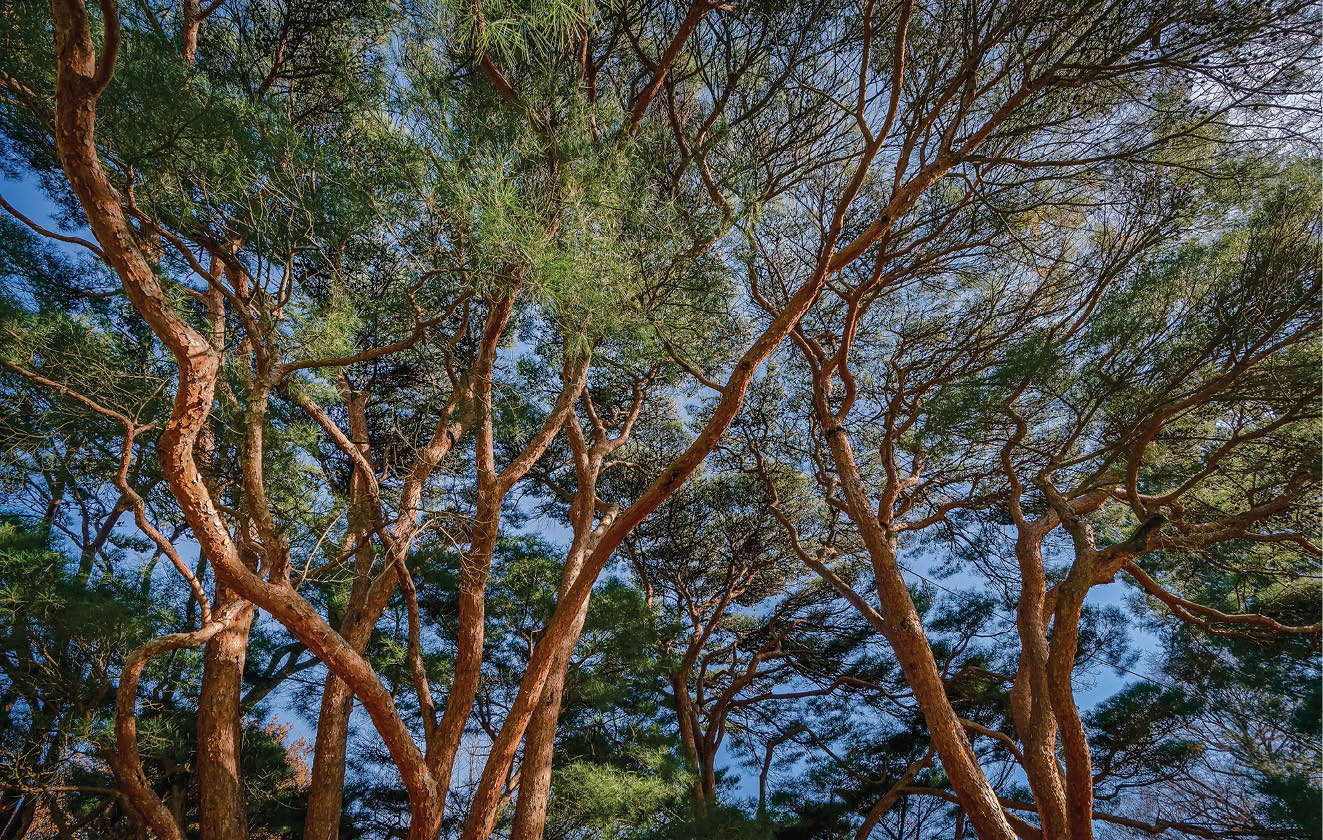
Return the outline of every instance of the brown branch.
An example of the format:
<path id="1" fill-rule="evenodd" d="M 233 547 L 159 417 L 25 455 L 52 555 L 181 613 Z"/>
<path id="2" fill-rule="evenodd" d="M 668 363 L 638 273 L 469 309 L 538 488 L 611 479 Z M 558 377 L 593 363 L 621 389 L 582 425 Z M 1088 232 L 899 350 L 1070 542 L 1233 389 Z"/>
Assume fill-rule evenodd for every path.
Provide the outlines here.
<path id="1" fill-rule="evenodd" d="M 79 245 L 91 251 L 101 259 L 105 260 L 105 254 L 97 245 L 83 238 L 61 234 L 43 227 L 23 214 L 0 195 L 0 205 L 12 216 L 37 233 L 45 237 L 66 243 Z"/>
<path id="2" fill-rule="evenodd" d="M 101 405 L 94 400 L 68 387 L 6 360 L 0 360 L 0 366 L 78 402 L 93 411 L 121 424 L 125 430 L 120 462 L 114 482 L 134 512 L 135 521 L 141 531 L 151 539 L 185 579 L 199 605 L 203 623 L 210 620 L 210 604 L 199 581 L 174 547 L 172 542 L 150 523 L 146 516 L 145 501 L 128 483 L 127 477 L 134 441 L 139 434 L 155 428 L 155 424 L 139 425 L 122 412 Z"/>
<path id="3" fill-rule="evenodd" d="M 444 313 L 431 319 L 420 319 L 415 303 L 415 323 L 409 335 L 397 342 L 368 349 L 359 353 L 341 357 L 307 360 L 287 363 L 281 366 L 277 374 L 278 382 L 290 373 L 305 369 L 331 367 L 345 367 L 405 350 L 410 348 L 420 340 L 428 329 L 445 321 L 469 298 L 464 295 L 454 301 Z"/>
<path id="4" fill-rule="evenodd" d="M 1189 823 L 1161 820 L 1150 823 L 1135 819 L 1113 815 L 1093 810 L 1092 815 L 1093 819 L 1140 830 L 1153 835 L 1159 835 L 1169 830 L 1173 830 L 1209 840 L 1216 840 L 1226 835 L 1211 829 Z M 904 790 L 904 794 L 933 796 L 954 803 L 958 802 L 953 792 L 936 788 L 922 787 L 909 787 Z M 999 797 L 997 798 L 1004 809 L 1036 813 L 1036 807 L 1030 803 Z"/>
<path id="5" fill-rule="evenodd" d="M 143 773 L 137 742 L 136 715 L 137 689 L 142 670 L 151 658 L 162 653 L 183 648 L 201 646 L 231 624 L 248 603 L 240 599 L 232 602 L 213 620 L 194 632 L 171 634 L 154 639 L 138 647 L 128 656 L 117 688 L 115 722 L 116 752 L 110 759 L 120 789 L 132 808 L 161 840 L 185 840 L 184 832 L 171 811 L 149 785 Z"/>
<path id="6" fill-rule="evenodd" d="M 923 757 L 913 762 L 905 769 L 897 780 L 868 812 L 863 822 L 855 835 L 855 840 L 866 840 L 883 817 L 900 798 L 921 771 L 932 764 L 936 749 L 930 746 Z"/>
<path id="7" fill-rule="evenodd" d="M 1205 618 L 1217 622 L 1230 624 L 1249 625 L 1275 633 L 1318 635 L 1323 631 L 1323 623 L 1298 626 L 1285 625 L 1265 615 L 1254 613 L 1229 614 L 1196 602 L 1188 600 L 1166 590 L 1132 560 L 1122 564 L 1122 569 L 1138 582 L 1143 589 L 1169 607 L 1178 618 L 1195 625 L 1207 632 L 1219 635 L 1236 634 L 1236 632 L 1213 627 Z"/>
<path id="8" fill-rule="evenodd" d="M 960 722 L 966 729 L 979 734 L 993 739 L 1004 745 L 1020 765 L 1027 766 L 1024 756 L 1010 736 L 1003 732 L 991 729 L 974 721 L 962 718 Z"/>
<path id="9" fill-rule="evenodd" d="M 120 41 L 120 24 L 117 3 L 113 0 L 99 0 L 103 21 L 103 43 L 95 74 L 90 81 L 94 97 L 99 95 L 109 83 L 114 73 Z"/>
<path id="10" fill-rule="evenodd" d="M 628 137 L 635 132 L 647 109 L 660 90 L 686 41 L 692 36 L 707 13 L 715 8 L 730 8 L 708 0 L 694 0 L 686 15 L 655 68 L 650 82 L 638 95 L 632 108 L 629 119 L 621 135 Z"/>

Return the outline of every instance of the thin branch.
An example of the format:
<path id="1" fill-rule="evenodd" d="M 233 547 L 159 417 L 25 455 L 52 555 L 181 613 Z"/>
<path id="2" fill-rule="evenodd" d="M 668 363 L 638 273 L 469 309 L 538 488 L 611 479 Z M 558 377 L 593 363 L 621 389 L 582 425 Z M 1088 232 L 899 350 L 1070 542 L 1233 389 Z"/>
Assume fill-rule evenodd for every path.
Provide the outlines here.
<path id="1" fill-rule="evenodd" d="M 45 237 L 66 243 L 79 245 L 89 250 L 103 260 L 107 259 L 99 246 L 88 240 L 78 237 L 61 234 L 43 227 L 23 214 L 0 195 L 0 205 L 12 216 L 37 233 Z"/>
<path id="2" fill-rule="evenodd" d="M 1318 635 L 1323 631 L 1323 623 L 1297 626 L 1285 625 L 1265 615 L 1254 613 L 1229 614 L 1196 602 L 1188 600 L 1166 590 L 1132 560 L 1122 564 L 1122 569 L 1138 582 L 1143 589 L 1169 607 L 1177 617 L 1206 631 L 1217 635 L 1240 634 L 1235 631 L 1230 631 L 1213 627 L 1206 619 L 1222 623 L 1254 626 L 1274 633 Z"/>

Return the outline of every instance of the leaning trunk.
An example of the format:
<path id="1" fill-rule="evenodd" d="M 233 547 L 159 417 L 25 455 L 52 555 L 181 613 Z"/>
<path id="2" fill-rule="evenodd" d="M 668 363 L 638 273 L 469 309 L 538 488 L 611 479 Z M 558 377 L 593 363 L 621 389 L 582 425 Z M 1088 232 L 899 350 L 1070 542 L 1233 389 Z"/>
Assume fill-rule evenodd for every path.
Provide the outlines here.
<path id="1" fill-rule="evenodd" d="M 895 530 L 885 528 L 874 515 L 870 498 L 865 490 L 846 433 L 838 427 L 827 434 L 829 445 L 838 469 L 850 515 L 860 531 L 873 563 L 877 593 L 884 608 L 883 619 L 886 637 L 896 656 L 931 734 L 932 741 L 959 800 L 979 836 L 988 840 L 1010 840 L 1015 836 L 992 787 L 980 767 L 964 727 L 946 695 L 945 682 L 935 660 L 920 619 L 897 563 Z M 830 416 L 820 392 L 818 409 L 821 416 Z"/>
<path id="2" fill-rule="evenodd" d="M 558 650 L 553 663 L 553 670 L 544 688 L 541 700 L 533 712 L 525 737 L 524 758 L 519 771 L 519 786 L 514 823 L 511 836 L 512 840 L 540 840 L 544 832 L 548 808 L 556 732 L 561 709 L 572 646 Z M 572 631 L 576 637 L 582 629 L 587 610 L 585 606 L 578 615 Z"/>

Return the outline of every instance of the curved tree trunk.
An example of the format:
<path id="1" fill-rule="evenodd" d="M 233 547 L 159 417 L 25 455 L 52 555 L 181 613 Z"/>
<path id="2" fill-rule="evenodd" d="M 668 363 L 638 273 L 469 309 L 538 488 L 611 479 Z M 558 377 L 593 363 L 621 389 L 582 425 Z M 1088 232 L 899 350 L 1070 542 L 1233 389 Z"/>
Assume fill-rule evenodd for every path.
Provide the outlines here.
<path id="1" fill-rule="evenodd" d="M 318 720 L 304 832 L 305 840 L 337 840 L 342 814 L 348 729 L 353 707 L 353 691 L 333 673 L 326 674 Z M 362 653 L 395 588 L 395 578 L 388 567 L 375 579 L 375 553 L 370 537 L 380 511 L 370 489 L 372 478 L 363 475 L 357 463 L 350 481 L 350 539 L 356 544 L 354 581 L 339 632 L 356 652 Z M 471 420 L 472 375 L 486 354 L 495 350 L 486 343 L 482 352 L 442 410 L 430 439 L 413 462 L 402 489 L 398 511 L 390 532 L 396 552 L 409 553 L 418 530 L 418 517 L 424 483 L 467 430 Z M 365 464 L 373 463 L 366 412 L 368 393 L 353 390 L 347 378 L 341 379 L 341 389 L 349 417 L 351 438 Z M 510 308 L 504 301 L 490 312 L 484 334 L 499 335 L 509 318 Z"/>
<path id="2" fill-rule="evenodd" d="M 545 830 L 552 775 L 556 730 L 564 698 L 564 692 L 574 647 L 572 643 L 556 649 L 550 673 L 539 701 L 532 713 L 525 735 L 524 758 L 519 770 L 519 789 L 511 835 L 512 840 L 540 840 Z M 557 595 L 559 604 L 581 573 L 586 560 L 618 513 L 617 505 L 607 506 L 595 527 L 593 522 L 597 504 L 596 489 L 604 458 L 627 441 L 641 402 L 641 390 L 636 387 L 631 418 L 625 422 L 616 438 L 608 438 L 604 424 L 595 424 L 593 445 L 589 446 L 572 408 L 563 422 L 574 458 L 577 486 L 570 505 L 569 516 L 574 535 L 568 553 Z M 589 604 L 584 601 L 575 614 L 569 633 L 576 643 L 586 619 Z M 583 383 L 574 377 L 587 403 L 591 401 Z"/>
<path id="3" fill-rule="evenodd" d="M 742 406 L 744 395 L 761 363 L 777 348 L 812 304 L 826 280 L 828 269 L 825 258 L 813 276 L 798 289 L 785 308 L 737 362 L 714 412 L 697 438 L 663 470 L 653 484 L 606 528 L 565 597 L 558 601 L 556 610 L 532 654 L 513 706 L 493 743 L 462 836 L 467 840 L 478 840 L 489 836 L 495 823 L 504 780 L 551 671 L 552 661 L 560 648 L 572 649 L 578 638 L 570 632 L 578 613 L 589 600 L 597 577 L 619 545 L 638 523 L 677 490 L 713 449 Z M 840 233 L 841 218 L 836 219 L 823 253 L 829 255 Z M 848 204 L 862 182 L 862 171 L 854 180 L 844 204 Z"/>
<path id="4" fill-rule="evenodd" d="M 1065 840 L 1068 836 L 1066 825 L 1066 798 L 1056 753 L 1057 724 L 1052 709 L 1047 678 L 1048 646 L 1044 615 L 1046 595 L 1046 577 L 1037 535 L 1023 533 L 1017 540 L 1016 552 L 1021 569 L 1022 589 L 1017 609 L 1017 629 L 1021 642 L 1021 661 L 1010 693 L 1011 709 L 1026 761 L 1026 775 L 1037 805 L 1044 840 Z"/>
<path id="5" fill-rule="evenodd" d="M 56 66 L 55 141 L 62 165 L 96 238 L 122 282 L 131 303 L 174 356 L 180 375 L 170 419 L 157 442 L 163 472 L 195 537 L 210 556 L 218 579 L 270 612 L 316 655 L 354 685 L 398 768 L 410 798 L 411 840 L 432 840 L 440 824 L 439 791 L 421 753 L 394 707 L 393 698 L 372 670 L 292 587 L 286 576 L 272 583 L 261 579 L 245 567 L 212 496 L 202 485 L 192 449 L 211 409 L 221 360 L 205 337 L 177 313 L 148 261 L 144 258 L 117 194 L 103 169 L 95 139 L 97 100 L 112 76 L 119 39 L 118 19 L 108 18 L 101 56 L 97 55 L 85 4 L 79 0 L 53 0 L 51 6 L 55 37 Z"/>
<path id="6" fill-rule="evenodd" d="M 524 758 L 519 770 L 519 788 L 511 840 L 540 840 L 545 829 L 553 765 L 556 730 L 564 698 L 564 692 L 574 645 L 569 645 L 558 649 L 539 704 L 535 707 L 525 734 Z M 570 551 L 558 596 L 563 597 L 580 573 L 585 559 L 613 517 L 609 513 L 586 538 L 580 538 L 586 529 L 580 527 Z M 571 627 L 571 635 L 577 640 L 582 631 L 588 609 L 586 601 L 579 610 Z M 595 494 L 596 471 L 582 486 L 590 501 Z M 594 463 L 600 467 L 600 457 Z"/>

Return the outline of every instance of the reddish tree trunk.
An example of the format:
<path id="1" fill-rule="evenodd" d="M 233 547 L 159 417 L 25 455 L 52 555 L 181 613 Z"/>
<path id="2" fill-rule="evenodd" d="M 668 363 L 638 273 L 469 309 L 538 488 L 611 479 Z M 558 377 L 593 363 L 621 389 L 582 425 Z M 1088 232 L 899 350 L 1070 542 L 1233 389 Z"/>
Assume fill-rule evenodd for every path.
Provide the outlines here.
<path id="1" fill-rule="evenodd" d="M 524 756 L 519 772 L 519 789 L 511 836 L 513 840 L 540 840 L 544 832 L 550 793 L 556 733 L 573 648 L 572 644 L 556 650 L 552 668 L 540 700 L 532 713 L 526 733 Z M 608 439 L 604 425 L 595 420 L 594 444 L 589 446 L 571 406 L 564 425 L 573 455 L 578 486 L 571 500 L 569 516 L 574 535 L 567 557 L 557 595 L 558 602 L 566 597 L 572 585 L 582 572 L 585 561 L 618 513 L 618 506 L 608 506 L 595 528 L 593 522 L 597 504 L 596 489 L 604 458 L 627 441 L 641 405 L 642 390 L 636 389 L 633 409 L 615 439 Z M 589 609 L 586 601 L 576 613 L 570 632 L 576 641 L 582 630 Z M 582 390 L 585 382 L 576 376 L 576 389 Z M 591 397 L 584 391 L 585 403 L 591 405 Z"/>
<path id="2" fill-rule="evenodd" d="M 352 693 L 348 685 L 329 672 L 324 685 L 318 721 L 305 822 L 304 838 L 309 839 L 337 840 L 342 811 L 349 721 L 352 710 Z"/>
<path id="3" fill-rule="evenodd" d="M 200 840 L 247 840 L 246 811 L 240 765 L 242 738 L 241 705 L 243 674 L 253 610 L 249 605 L 233 623 L 218 633 L 206 643 L 197 721 L 197 764 L 199 795 Z M 217 607 L 221 608 L 237 597 L 218 586 Z"/>
<path id="4" fill-rule="evenodd" d="M 525 741 L 524 758 L 519 770 L 519 786 L 515 816 L 511 836 L 512 840 L 540 840 L 545 829 L 549 799 L 557 726 L 562 706 L 571 649 L 567 648 L 557 652 L 555 676 L 547 681 L 541 700 L 530 719 Z M 581 632 L 587 608 L 581 610 L 574 625 L 575 635 Z"/>
<path id="5" fill-rule="evenodd" d="M 1017 629 L 1021 642 L 1021 660 L 1010 695 L 1012 715 L 1021 741 L 1026 762 L 1025 770 L 1038 810 L 1044 840 L 1065 840 L 1068 836 L 1066 825 L 1066 799 L 1056 754 L 1056 721 L 1052 711 L 1047 678 L 1048 649 L 1044 615 L 1046 595 L 1046 576 L 1042 561 L 1040 539 L 1037 533 L 1027 533 L 1028 523 L 1022 525 L 1016 548 L 1023 583 L 1017 610 Z"/>
<path id="6" fill-rule="evenodd" d="M 95 140 L 96 103 L 113 73 L 119 33 L 117 20 L 108 21 L 102 55 L 98 61 L 85 5 L 79 0 L 52 0 L 56 48 L 55 143 L 67 177 L 86 214 L 91 229 L 122 282 L 131 303 L 173 355 L 181 373 L 170 420 L 157 442 L 163 472 L 193 533 L 213 563 L 218 579 L 270 612 L 332 669 L 353 685 L 395 761 L 410 798 L 412 840 L 431 840 L 439 828 L 438 789 L 421 753 L 395 709 L 392 696 L 372 670 L 292 587 L 287 579 L 265 582 L 246 568 L 210 493 L 203 487 L 192 449 L 211 409 L 220 361 L 207 339 L 178 314 L 136 241 L 136 235 L 126 220 L 119 197 L 103 170 Z"/>
<path id="7" fill-rule="evenodd" d="M 1015 836 L 994 791 L 980 767 L 964 727 L 947 697 L 944 679 L 936 663 L 919 616 L 896 561 L 896 530 L 883 526 L 874 515 L 871 502 L 860 477 L 847 434 L 838 425 L 828 431 L 827 438 L 840 478 L 849 511 L 863 538 L 873 564 L 876 587 L 883 609 L 884 633 L 899 662 L 931 734 L 933 743 L 960 802 L 981 839 L 1010 840 Z M 815 396 L 820 417 L 831 418 L 826 393 L 820 388 Z"/>

